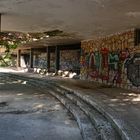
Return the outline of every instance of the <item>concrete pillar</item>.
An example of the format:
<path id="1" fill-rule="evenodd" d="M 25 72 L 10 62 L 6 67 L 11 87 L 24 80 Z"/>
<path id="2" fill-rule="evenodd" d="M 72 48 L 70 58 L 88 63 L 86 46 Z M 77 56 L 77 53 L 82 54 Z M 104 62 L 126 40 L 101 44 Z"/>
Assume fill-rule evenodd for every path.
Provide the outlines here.
<path id="1" fill-rule="evenodd" d="M 21 65 L 20 61 L 21 55 L 21 50 L 18 50 L 17 53 L 17 67 L 20 67 Z"/>
<path id="2" fill-rule="evenodd" d="M 0 13 L 0 33 L 2 29 L 1 30 L 2 26 L 2 22 L 1 17 L 2 17 L 2 13 Z"/>
<path id="3" fill-rule="evenodd" d="M 60 50 L 58 46 L 56 46 L 55 51 L 55 73 L 57 74 L 58 71 L 60 66 Z"/>
<path id="4" fill-rule="evenodd" d="M 30 52 L 30 68 L 33 68 L 33 49 L 31 47 Z"/>
<path id="5" fill-rule="evenodd" d="M 51 48 L 47 47 L 47 65 L 48 73 L 50 70 L 50 49 Z"/>

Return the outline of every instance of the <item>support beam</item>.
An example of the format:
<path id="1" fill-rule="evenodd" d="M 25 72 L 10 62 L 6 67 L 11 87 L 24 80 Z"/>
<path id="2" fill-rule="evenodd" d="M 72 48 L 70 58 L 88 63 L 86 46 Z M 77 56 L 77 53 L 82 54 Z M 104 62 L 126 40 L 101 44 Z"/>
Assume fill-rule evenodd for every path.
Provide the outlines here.
<path id="1" fill-rule="evenodd" d="M 60 65 L 60 50 L 58 46 L 56 46 L 55 51 L 55 72 L 57 75 Z"/>
<path id="2" fill-rule="evenodd" d="M 2 30 L 2 13 L 0 13 L 0 33 Z"/>
<path id="3" fill-rule="evenodd" d="M 49 73 L 50 71 L 50 49 L 48 45 L 47 50 L 47 67 Z"/>
<path id="4" fill-rule="evenodd" d="M 21 50 L 18 50 L 17 53 L 17 67 L 20 67 L 21 65 L 20 60 L 21 62 L 20 58 L 21 60 Z"/>
<path id="5" fill-rule="evenodd" d="M 33 49 L 31 47 L 30 52 L 30 68 L 33 68 Z"/>

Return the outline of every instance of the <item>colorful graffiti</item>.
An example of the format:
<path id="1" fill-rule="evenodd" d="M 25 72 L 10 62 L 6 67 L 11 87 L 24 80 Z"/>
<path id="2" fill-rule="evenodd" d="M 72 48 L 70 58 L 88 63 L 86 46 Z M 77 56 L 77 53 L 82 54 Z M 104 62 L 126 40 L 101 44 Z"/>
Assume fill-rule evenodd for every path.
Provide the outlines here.
<path id="1" fill-rule="evenodd" d="M 82 60 L 81 59 L 81 62 L 82 68 L 87 69 L 86 73 L 88 73 L 88 78 L 99 79 L 99 78 L 103 81 L 105 80 L 109 82 L 117 83 L 121 83 L 122 80 L 121 75 L 123 72 L 124 64 L 127 58 L 129 58 L 128 50 L 127 49 L 123 51 L 119 51 L 119 50 L 112 52 L 105 48 L 106 49 L 99 50 L 101 51 L 96 51 L 89 54 L 86 53 L 85 60 L 86 61 Z M 84 56 L 82 56 L 82 58 L 83 60 Z"/>
<path id="2" fill-rule="evenodd" d="M 60 53 L 60 69 L 63 70 L 75 71 L 79 71 L 80 69 L 80 62 L 79 64 L 80 60 L 80 50 L 61 50 Z"/>
<path id="3" fill-rule="evenodd" d="M 33 67 L 46 68 L 47 68 L 46 54 L 47 53 L 39 53 L 33 56 L 34 57 L 33 60 L 34 60 L 33 63 Z"/>
<path id="4" fill-rule="evenodd" d="M 132 77 L 131 70 L 134 69 L 134 63 L 132 68 L 132 61 L 130 64 L 130 59 L 134 54 L 134 39 L 135 35 L 134 34 L 134 30 L 129 30 L 131 31 L 126 31 L 126 32 L 113 35 L 102 38 L 92 40 L 88 40 L 82 41 L 81 48 L 82 48 L 81 59 L 81 78 L 84 79 L 88 79 L 105 82 L 106 81 L 107 83 L 111 83 L 115 85 L 117 84 L 121 85 L 122 84 L 126 85 L 129 80 L 131 81 L 133 85 L 140 85 L 140 78 L 136 78 L 136 76 L 139 77 L 140 73 L 140 66 L 136 65 L 135 66 L 135 70 L 138 72 L 134 74 L 136 75 Z M 140 55 L 137 59 L 139 58 L 140 60 Z"/>

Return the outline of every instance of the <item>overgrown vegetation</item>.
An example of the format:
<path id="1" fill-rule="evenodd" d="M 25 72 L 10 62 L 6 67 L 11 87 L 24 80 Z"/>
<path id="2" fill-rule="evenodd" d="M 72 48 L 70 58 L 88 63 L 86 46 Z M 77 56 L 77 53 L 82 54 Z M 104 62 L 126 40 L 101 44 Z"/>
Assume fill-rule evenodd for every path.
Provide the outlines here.
<path id="1" fill-rule="evenodd" d="M 11 66 L 12 64 L 12 57 L 11 52 L 16 49 L 19 45 L 20 44 L 34 41 L 42 39 L 47 37 L 48 39 L 48 37 L 61 36 L 69 36 L 71 35 L 60 30 L 56 29 L 56 30 L 47 31 L 42 33 L 29 33 L 13 32 L 0 32 L 0 66 Z"/>
<path id="2" fill-rule="evenodd" d="M 21 37 L 21 33 L 17 33 L 13 32 L 12 33 L 8 32 L 1 32 L 0 35 L 0 51 L 1 49 L 0 56 L 0 66 L 7 66 L 11 65 L 11 50 L 12 50 L 16 49 L 19 44 L 23 41 L 25 40 L 25 36 L 23 33 Z"/>

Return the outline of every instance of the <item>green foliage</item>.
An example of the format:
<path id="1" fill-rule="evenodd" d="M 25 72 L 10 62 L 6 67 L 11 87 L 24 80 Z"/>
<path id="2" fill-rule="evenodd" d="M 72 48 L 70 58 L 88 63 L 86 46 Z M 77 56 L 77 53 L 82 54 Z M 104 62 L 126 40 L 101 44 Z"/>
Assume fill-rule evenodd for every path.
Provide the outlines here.
<path id="1" fill-rule="evenodd" d="M 20 34 L 12 33 L 5 32 L 1 32 L 0 35 L 0 48 L 5 48 L 5 52 L 4 52 L 0 54 L 0 66 L 7 66 L 11 65 L 11 50 L 16 49 L 19 44 L 20 44 L 22 40 Z"/>

